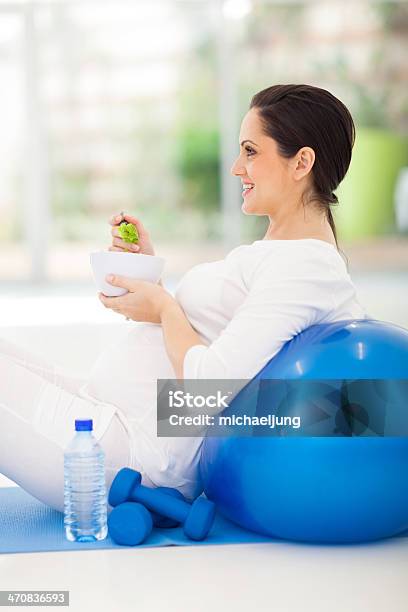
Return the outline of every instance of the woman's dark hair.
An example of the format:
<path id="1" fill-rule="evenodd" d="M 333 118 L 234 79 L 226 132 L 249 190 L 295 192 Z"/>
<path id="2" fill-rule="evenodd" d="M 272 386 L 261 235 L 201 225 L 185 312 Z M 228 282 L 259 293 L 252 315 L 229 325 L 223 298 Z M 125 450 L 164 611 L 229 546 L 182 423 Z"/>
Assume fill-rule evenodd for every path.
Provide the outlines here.
<path id="1" fill-rule="evenodd" d="M 311 147 L 315 152 L 315 160 L 312 170 L 313 186 L 309 201 L 315 201 L 326 213 L 337 244 L 337 233 L 331 209 L 331 204 L 337 204 L 338 200 L 334 192 L 346 174 L 350 163 L 355 137 L 355 127 L 351 114 L 343 103 L 325 89 L 303 84 L 286 84 L 271 86 L 255 94 L 249 106 L 258 110 L 264 133 L 277 141 L 279 154 L 287 158 L 293 157 L 299 149 L 305 146 Z"/>

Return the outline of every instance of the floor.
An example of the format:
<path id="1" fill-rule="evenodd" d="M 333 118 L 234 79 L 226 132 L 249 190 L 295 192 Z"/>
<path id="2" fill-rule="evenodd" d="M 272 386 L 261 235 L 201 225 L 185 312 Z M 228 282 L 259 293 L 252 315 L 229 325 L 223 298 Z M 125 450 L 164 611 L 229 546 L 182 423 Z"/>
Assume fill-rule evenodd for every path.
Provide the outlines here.
<path id="1" fill-rule="evenodd" d="M 0 555 L 0 590 L 32 590 L 49 589 L 70 591 L 70 610 L 81 612 L 90 609 L 109 612 L 151 612 L 165 609 L 170 612 L 221 610 L 247 611 L 252 608 L 260 612 L 273 609 L 279 612 L 385 612 L 405 612 L 408 608 L 408 538 L 396 538 L 372 544 L 340 547 L 303 545 L 283 542 L 279 543 L 180 547 L 52 553 Z M 29 297 L 26 289 L 10 291 L 4 284 L 1 293 L 2 311 L 1 334 L 45 355 L 74 373 L 86 373 L 98 351 L 132 324 L 105 310 L 95 298 L 92 287 L 55 287 L 32 290 Z M 373 316 L 408 327 L 408 285 L 406 271 L 383 275 L 363 275 L 355 277 L 361 300 Z M 0 487 L 13 484 L 0 475 Z"/>
<path id="2" fill-rule="evenodd" d="M 306 546 L 284 543 L 180 547 L 54 553 L 0 555 L 0 588 L 4 590 L 20 589 L 29 590 L 49 589 L 70 591 L 70 609 L 76 612 L 95 610 L 102 612 L 151 612 L 162 610 L 178 612 L 224 611 L 245 612 L 249 610 L 287 612 L 405 612 L 408 608 L 407 576 L 408 566 L 408 538 L 403 538 L 371 545 L 336 547 Z"/>

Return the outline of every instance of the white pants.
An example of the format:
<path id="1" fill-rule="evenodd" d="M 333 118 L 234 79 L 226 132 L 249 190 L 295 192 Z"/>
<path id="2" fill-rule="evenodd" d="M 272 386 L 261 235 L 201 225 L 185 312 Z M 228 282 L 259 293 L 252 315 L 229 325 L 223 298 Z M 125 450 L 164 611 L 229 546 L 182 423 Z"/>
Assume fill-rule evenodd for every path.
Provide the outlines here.
<path id="1" fill-rule="evenodd" d="M 44 358 L 0 337 L 0 472 L 15 482 L 36 498 L 55 509 L 64 512 L 64 484 L 63 465 L 64 449 L 75 433 L 75 418 L 93 418 L 94 433 L 105 452 L 106 481 L 107 493 L 117 471 L 126 466 L 130 466 L 130 445 L 128 433 L 122 422 L 121 411 L 114 405 L 80 397 L 79 390 L 85 381 L 68 375 L 63 369 L 48 362 Z"/>

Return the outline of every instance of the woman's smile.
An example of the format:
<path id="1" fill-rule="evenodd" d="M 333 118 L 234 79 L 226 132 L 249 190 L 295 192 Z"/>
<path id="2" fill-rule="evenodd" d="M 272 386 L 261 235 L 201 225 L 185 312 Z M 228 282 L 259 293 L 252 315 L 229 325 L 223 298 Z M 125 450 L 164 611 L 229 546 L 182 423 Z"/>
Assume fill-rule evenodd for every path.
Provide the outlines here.
<path id="1" fill-rule="evenodd" d="M 243 189 L 242 194 L 244 198 L 248 196 L 251 191 L 253 190 L 254 186 L 253 184 L 249 183 L 243 183 Z"/>

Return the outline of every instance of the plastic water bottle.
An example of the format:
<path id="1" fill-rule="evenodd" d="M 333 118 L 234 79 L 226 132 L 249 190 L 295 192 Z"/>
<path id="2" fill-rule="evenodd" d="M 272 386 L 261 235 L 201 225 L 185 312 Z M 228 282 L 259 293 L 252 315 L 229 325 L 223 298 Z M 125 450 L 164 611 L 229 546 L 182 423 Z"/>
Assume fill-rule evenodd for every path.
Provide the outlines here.
<path id="1" fill-rule="evenodd" d="M 71 541 L 87 542 L 105 539 L 108 531 L 107 522 L 107 502 L 105 476 L 105 453 L 92 433 L 93 424 L 91 420 L 75 420 L 75 435 L 65 450 L 64 455 L 64 526 L 66 538 Z"/>

